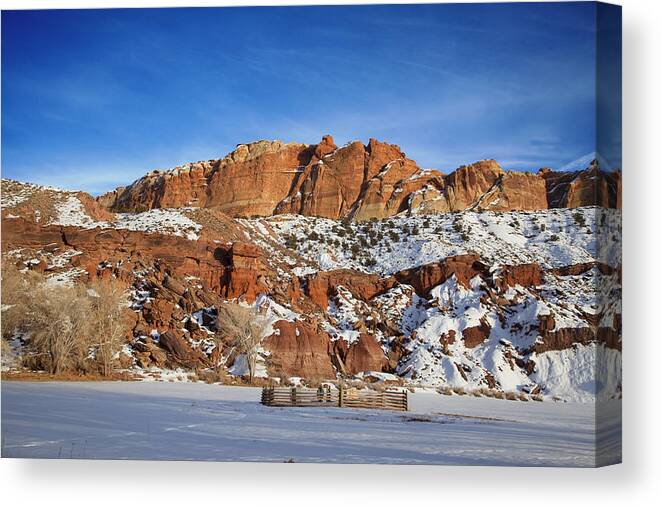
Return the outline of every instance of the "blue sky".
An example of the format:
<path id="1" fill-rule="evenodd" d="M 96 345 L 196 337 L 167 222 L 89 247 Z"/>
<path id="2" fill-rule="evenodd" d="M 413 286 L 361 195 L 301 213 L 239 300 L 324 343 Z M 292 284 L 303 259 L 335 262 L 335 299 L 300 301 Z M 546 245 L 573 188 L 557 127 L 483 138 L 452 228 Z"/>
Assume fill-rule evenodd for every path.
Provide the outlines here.
<path id="1" fill-rule="evenodd" d="M 595 4 L 544 4 L 511 4 L 195 9 L 19 11 L 2 12 L 2 174 L 6 177 L 98 193 L 130 182 L 152 169 L 173 167 L 185 162 L 222 157 L 238 143 L 267 138 L 314 143 L 330 132 L 338 144 L 373 137 L 397 144 L 421 165 L 449 172 L 461 164 L 494 157 L 507 169 L 534 170 L 545 165 L 558 168 L 595 150 Z"/>

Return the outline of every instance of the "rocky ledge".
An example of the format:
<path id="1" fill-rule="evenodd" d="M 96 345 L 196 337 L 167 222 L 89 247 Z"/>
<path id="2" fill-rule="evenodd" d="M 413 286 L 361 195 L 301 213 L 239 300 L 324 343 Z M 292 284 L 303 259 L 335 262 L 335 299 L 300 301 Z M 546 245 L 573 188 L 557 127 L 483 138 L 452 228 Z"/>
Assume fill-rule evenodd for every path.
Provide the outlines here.
<path id="1" fill-rule="evenodd" d="M 600 171 L 595 161 L 584 172 L 566 173 L 543 169 L 536 173 L 505 171 L 495 160 L 485 160 L 460 167 L 446 175 L 436 170 L 423 170 L 396 145 L 370 139 L 367 146 L 358 140 L 338 148 L 329 134 L 316 145 L 263 141 L 238 145 L 235 151 L 221 159 L 193 163 L 167 171 L 152 172 L 128 186 L 119 188 L 98 198 L 98 202 L 111 211 L 136 212 L 152 209 L 192 206 L 216 209 L 234 217 L 270 216 L 276 214 L 296 214 L 336 219 L 346 217 L 358 220 L 388 217 L 412 209 L 428 213 L 470 210 L 508 211 L 589 206 L 620 207 L 620 174 Z"/>

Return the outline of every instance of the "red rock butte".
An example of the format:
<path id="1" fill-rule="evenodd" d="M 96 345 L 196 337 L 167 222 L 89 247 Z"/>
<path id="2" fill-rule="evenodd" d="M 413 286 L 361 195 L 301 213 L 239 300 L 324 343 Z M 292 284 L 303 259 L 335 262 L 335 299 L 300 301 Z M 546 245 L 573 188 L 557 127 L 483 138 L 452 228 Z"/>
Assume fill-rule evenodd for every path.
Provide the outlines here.
<path id="1" fill-rule="evenodd" d="M 462 166 L 448 174 L 435 170 L 423 170 L 396 145 L 370 139 L 366 145 L 357 140 L 338 148 L 329 134 L 315 145 L 274 141 L 260 141 L 240 145 L 222 159 L 192 163 L 167 171 L 153 171 L 131 184 L 100 196 L 97 200 L 101 206 L 115 212 L 137 212 L 157 208 L 198 207 L 215 209 L 233 217 L 269 216 L 276 214 L 296 214 L 337 219 L 347 217 L 358 221 L 391 216 L 414 208 L 424 213 L 439 213 L 466 210 L 507 211 L 589 206 L 620 207 L 621 179 L 619 172 L 608 173 L 600 170 L 595 160 L 585 171 L 566 173 L 543 169 L 536 173 L 506 171 L 493 159 Z"/>

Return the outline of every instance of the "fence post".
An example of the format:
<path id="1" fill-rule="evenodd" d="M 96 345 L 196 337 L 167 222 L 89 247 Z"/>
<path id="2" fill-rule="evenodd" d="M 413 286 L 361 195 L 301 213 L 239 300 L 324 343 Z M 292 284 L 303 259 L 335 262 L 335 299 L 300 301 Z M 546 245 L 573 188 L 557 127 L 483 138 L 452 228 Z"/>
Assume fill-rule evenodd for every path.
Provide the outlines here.
<path id="1" fill-rule="evenodd" d="M 291 396 L 292 406 L 296 406 L 296 388 L 294 387 L 292 387 L 291 392 Z"/>
<path id="2" fill-rule="evenodd" d="M 343 388 L 340 384 L 339 391 L 339 406 L 340 408 L 343 407 L 343 400 L 344 402 L 343 395 Z"/>
<path id="3" fill-rule="evenodd" d="M 405 393 L 405 411 L 408 411 L 408 390 L 406 390 Z"/>

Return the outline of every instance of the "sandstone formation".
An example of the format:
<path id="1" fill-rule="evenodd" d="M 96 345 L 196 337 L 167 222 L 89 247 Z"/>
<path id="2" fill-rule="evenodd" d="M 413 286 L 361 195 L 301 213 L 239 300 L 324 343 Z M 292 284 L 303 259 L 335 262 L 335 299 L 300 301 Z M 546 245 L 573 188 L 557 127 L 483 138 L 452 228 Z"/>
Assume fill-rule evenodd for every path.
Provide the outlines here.
<path id="1" fill-rule="evenodd" d="M 540 174 L 545 181 L 548 197 L 549 207 L 562 208 L 572 208 L 589 205 L 595 205 L 607 208 L 616 208 L 621 209 L 621 175 L 620 171 L 612 172 L 601 171 L 595 159 L 586 170 L 575 173 L 571 172 L 565 173 L 544 169 L 540 170 Z"/>
<path id="2" fill-rule="evenodd" d="M 290 376 L 312 377 L 317 376 L 328 378 L 334 376 L 334 371 L 331 360 L 332 350 L 330 338 L 326 333 L 321 332 L 304 322 L 294 322 L 281 321 L 276 324 L 277 333 L 268 338 L 264 344 L 273 352 L 270 359 L 275 371 Z"/>
<path id="3" fill-rule="evenodd" d="M 136 212 L 156 208 L 191 207 L 214 208 L 231 216 L 246 217 L 288 213 L 331 218 L 351 217 L 356 220 L 387 217 L 410 209 L 425 213 L 440 213 L 470 209 L 500 211 L 546 209 L 550 207 L 574 207 L 590 205 L 618 207 L 621 193 L 619 173 L 604 173 L 595 163 L 581 173 L 560 173 L 545 169 L 536 174 L 506 171 L 494 160 L 484 160 L 460 167 L 447 175 L 435 170 L 423 170 L 397 146 L 371 139 L 366 146 L 358 140 L 339 148 L 328 134 L 316 145 L 262 141 L 241 145 L 222 159 L 193 163 L 167 171 L 154 171 L 126 187 L 121 187 L 98 198 L 98 204 L 112 211 Z"/>

